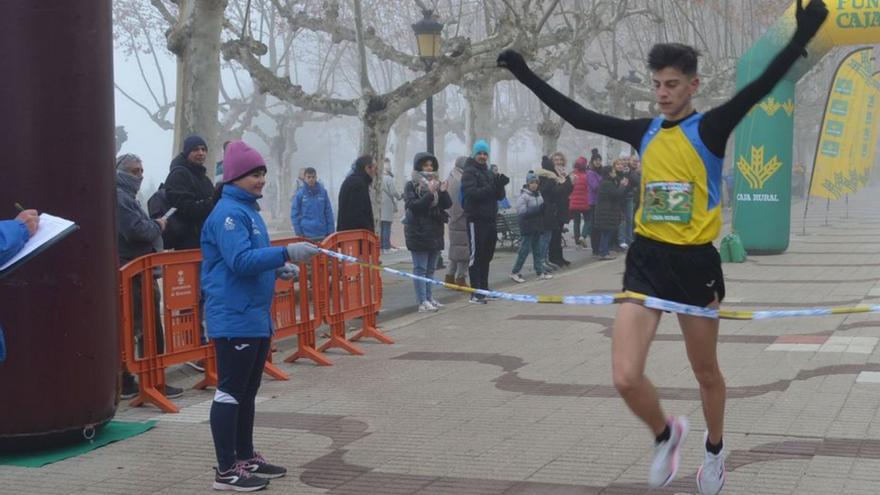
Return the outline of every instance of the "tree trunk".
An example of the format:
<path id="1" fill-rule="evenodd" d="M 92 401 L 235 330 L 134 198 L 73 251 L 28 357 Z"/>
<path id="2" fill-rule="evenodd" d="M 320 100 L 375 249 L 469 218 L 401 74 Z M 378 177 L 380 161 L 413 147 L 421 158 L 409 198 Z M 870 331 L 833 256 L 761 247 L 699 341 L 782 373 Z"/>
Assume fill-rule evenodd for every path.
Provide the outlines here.
<path id="1" fill-rule="evenodd" d="M 500 171 L 510 178 L 510 183 L 507 187 L 507 196 L 513 205 L 513 199 L 523 182 L 525 184 L 525 173 L 521 171 L 509 161 L 509 147 L 511 136 L 504 135 L 496 136 L 498 144 L 493 154 L 494 157 L 493 162 L 497 163 Z"/>
<path id="2" fill-rule="evenodd" d="M 372 206 L 376 229 L 380 227 L 381 209 L 381 203 L 383 198 L 382 189 L 382 177 L 384 173 L 384 159 L 386 146 L 391 127 L 396 119 L 389 119 L 385 113 L 380 111 L 367 113 L 361 117 L 362 125 L 362 135 L 360 149 L 360 155 L 369 154 L 374 158 L 378 168 L 376 176 L 372 183 Z M 363 105 L 364 109 L 370 105 Z"/>
<path id="3" fill-rule="evenodd" d="M 466 145 L 468 152 L 472 149 L 473 144 L 479 139 L 484 139 L 490 143 L 493 132 L 492 115 L 494 96 L 494 81 L 491 85 L 478 79 L 463 84 L 465 99 L 467 100 L 466 129 L 467 140 Z"/>
<path id="4" fill-rule="evenodd" d="M 280 158 L 278 179 L 279 203 L 289 208 L 291 204 L 293 194 L 292 189 L 295 179 L 295 175 L 291 166 L 293 162 L 293 154 L 297 151 L 296 136 L 297 132 L 301 127 L 301 121 L 285 121 L 285 126 L 279 129 L 280 135 L 284 142 L 284 151 Z M 284 208 L 280 208 L 282 218 L 286 218 Z M 292 225 L 288 226 L 292 229 Z"/>
<path id="5" fill-rule="evenodd" d="M 218 121 L 220 68 L 220 42 L 227 0 L 180 0 L 178 25 L 168 33 L 168 49 L 177 56 L 177 90 L 176 97 L 174 147 L 172 155 L 181 151 L 183 139 L 190 134 L 197 134 L 204 138 L 208 145 L 208 163 L 209 175 L 213 173 L 213 165 L 221 154 L 218 141 L 219 125 Z"/>
<path id="6" fill-rule="evenodd" d="M 445 139 L 448 133 L 446 126 L 435 126 L 435 155 L 437 159 L 439 167 L 444 171 L 443 175 L 446 175 L 453 165 L 453 161 L 447 161 L 445 145 Z M 448 165 L 448 169 L 444 167 Z"/>
<path id="7" fill-rule="evenodd" d="M 286 139 L 285 132 L 288 121 L 284 119 L 278 127 L 278 134 L 271 141 L 270 149 L 274 167 L 270 167 L 274 170 L 272 181 L 274 184 L 274 198 L 272 198 L 270 210 L 272 214 L 273 219 L 280 223 L 282 205 L 286 203 L 285 198 L 283 177 L 287 174 L 287 166 L 284 159 L 286 152 L 287 143 Z M 280 226 L 276 225 L 276 229 Z"/>
<path id="8" fill-rule="evenodd" d="M 513 173 L 512 165 L 509 161 L 509 143 L 511 138 L 508 136 L 496 136 L 498 144 L 494 153 L 494 162 L 498 164 L 502 171 L 508 171 L 504 173 Z"/>
<path id="9" fill-rule="evenodd" d="M 392 165 L 392 172 L 395 176 L 395 181 L 399 186 L 405 180 L 409 155 L 408 147 L 412 126 L 412 120 L 409 115 L 405 114 L 396 123 L 395 131 L 396 147 L 394 158 Z"/>
<path id="10" fill-rule="evenodd" d="M 538 134 L 541 136 L 542 142 L 542 153 L 547 156 L 548 156 L 558 150 L 558 143 L 563 123 L 561 120 L 555 120 L 548 115 L 544 115 L 544 119 L 537 127 Z"/>
<path id="11" fill-rule="evenodd" d="M 452 168 L 452 163 L 448 163 L 448 168 L 443 166 L 447 163 L 445 144 L 445 136 L 449 133 L 449 129 L 446 123 L 447 122 L 448 102 L 444 91 L 434 95 L 434 116 L 435 122 L 434 126 L 435 136 L 435 150 L 434 155 L 436 156 L 442 176 L 445 177 Z"/>

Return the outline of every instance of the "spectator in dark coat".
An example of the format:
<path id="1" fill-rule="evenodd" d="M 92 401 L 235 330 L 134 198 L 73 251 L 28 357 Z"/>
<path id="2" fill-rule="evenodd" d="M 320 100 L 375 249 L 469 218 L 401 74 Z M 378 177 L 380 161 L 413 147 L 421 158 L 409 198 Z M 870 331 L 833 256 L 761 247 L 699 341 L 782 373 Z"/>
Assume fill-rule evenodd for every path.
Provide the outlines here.
<path id="1" fill-rule="evenodd" d="M 548 229 L 552 228 L 552 232 L 549 246 L 548 259 L 550 262 L 559 266 L 567 266 L 572 264 L 564 258 L 562 248 L 562 235 L 566 225 L 570 222 L 569 204 L 570 198 L 573 188 L 570 177 L 568 176 L 566 168 L 566 158 L 562 152 L 557 151 L 550 156 L 553 163 L 553 169 L 558 177 L 562 179 L 561 186 L 559 193 L 556 199 L 558 211 L 556 221 L 552 226 L 544 226 Z"/>
<path id="2" fill-rule="evenodd" d="M 363 229 L 374 233 L 375 227 L 370 190 L 371 184 L 377 173 L 377 166 L 372 156 L 365 155 L 358 158 L 352 166 L 352 173 L 345 179 L 340 188 L 338 199 L 338 209 L 336 230 L 341 231 Z"/>
<path id="3" fill-rule="evenodd" d="M 120 266 L 142 256 L 163 250 L 162 232 L 166 227 L 166 219 L 150 219 L 137 200 L 137 194 L 141 186 L 144 171 L 141 159 L 135 154 L 126 154 L 118 157 L 116 171 L 118 254 Z M 142 285 L 141 276 L 133 278 L 132 289 L 132 317 L 137 357 L 143 356 L 143 326 Z M 159 285 L 155 277 L 151 277 L 153 297 L 154 322 L 156 327 L 155 337 L 157 352 L 164 353 L 164 331 L 162 326 L 160 292 Z M 121 398 L 126 399 L 138 395 L 139 387 L 134 376 L 123 370 Z M 182 389 L 165 384 L 166 397 L 173 398 L 183 395 Z"/>
<path id="4" fill-rule="evenodd" d="M 439 181 L 437 173 L 437 158 L 428 153 L 422 152 L 416 154 L 413 160 L 412 180 L 407 182 L 404 189 L 405 217 L 405 226 L 404 230 L 407 249 L 411 252 L 415 275 L 432 279 L 437 263 L 437 258 L 444 245 L 444 227 L 450 217 L 445 210 L 452 206 L 452 200 L 447 190 L 449 183 Z M 420 280 L 414 280 L 414 284 L 419 312 L 436 312 L 442 305 L 432 297 L 432 285 Z"/>
<path id="5" fill-rule="evenodd" d="M 478 140 L 473 147 L 472 157 L 468 159 L 463 169 L 461 185 L 464 212 L 468 220 L 468 231 L 471 254 L 469 273 L 471 287 L 488 291 L 489 266 L 493 258 L 497 240 L 496 218 L 498 211 L 498 202 L 506 196 L 505 187 L 510 181 L 504 174 L 493 174 L 488 165 L 490 146 L 485 140 Z M 485 296 L 474 294 L 469 300 L 473 303 L 486 304 Z"/>
<path id="6" fill-rule="evenodd" d="M 607 260 L 616 259 L 610 252 L 612 241 L 620 225 L 622 202 L 626 188 L 629 184 L 628 179 L 619 180 L 616 172 L 613 166 L 607 166 L 602 169 L 602 181 L 599 188 L 597 202 L 594 215 L 594 235 L 598 235 L 599 239 L 598 255 L 600 259 Z"/>
<path id="7" fill-rule="evenodd" d="M 214 186 L 212 180 L 208 177 L 205 165 L 207 157 L 207 145 L 203 138 L 192 134 L 184 140 L 183 150 L 171 163 L 171 168 L 164 184 L 169 205 L 177 210 L 168 220 L 168 224 L 163 234 L 165 249 L 199 249 L 201 232 L 204 223 L 213 208 L 213 200 Z"/>
<path id="8" fill-rule="evenodd" d="M 617 236 L 618 245 L 621 250 L 626 250 L 634 239 L 634 216 L 636 203 L 635 198 L 638 194 L 640 183 L 640 173 L 632 166 L 633 158 L 627 157 L 615 161 L 615 171 L 619 183 L 626 179 L 627 183 L 624 189 L 624 194 L 622 199 L 621 212 L 622 217 Z"/>
<path id="9" fill-rule="evenodd" d="M 565 192 L 565 180 L 556 173 L 555 166 L 548 156 L 542 157 L 541 169 L 536 171 L 540 181 L 539 189 L 544 200 L 543 210 L 544 232 L 541 238 L 541 257 L 548 271 L 554 271 L 562 266 L 559 259 L 552 259 L 550 255 L 555 253 L 551 253 L 551 247 L 555 226 L 559 224 L 560 212 L 560 205 Z"/>

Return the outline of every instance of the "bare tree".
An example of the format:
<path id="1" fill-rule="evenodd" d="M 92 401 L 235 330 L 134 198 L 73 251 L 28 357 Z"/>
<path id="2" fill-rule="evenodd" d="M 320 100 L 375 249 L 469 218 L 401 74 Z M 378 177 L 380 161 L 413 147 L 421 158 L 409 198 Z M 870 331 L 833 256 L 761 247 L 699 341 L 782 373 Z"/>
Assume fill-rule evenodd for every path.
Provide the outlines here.
<path id="1" fill-rule="evenodd" d="M 208 142 L 209 158 L 208 163 L 213 163 L 218 155 L 219 126 L 218 122 L 220 71 L 219 50 L 227 0 L 179 0 L 177 21 L 166 36 L 168 49 L 177 56 L 177 82 L 174 135 L 174 150 L 179 149 L 184 138 L 190 134 L 199 134 Z M 163 0 L 152 0 L 154 4 L 161 4 Z"/>

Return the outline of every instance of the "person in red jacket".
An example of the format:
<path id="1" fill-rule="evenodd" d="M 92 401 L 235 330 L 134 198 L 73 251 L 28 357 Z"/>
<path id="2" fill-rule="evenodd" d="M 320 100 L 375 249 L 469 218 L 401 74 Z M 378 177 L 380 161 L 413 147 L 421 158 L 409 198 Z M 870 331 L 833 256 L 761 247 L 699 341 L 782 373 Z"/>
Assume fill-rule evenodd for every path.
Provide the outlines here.
<path id="1" fill-rule="evenodd" d="M 581 224 L 582 219 L 585 225 L 588 221 L 588 213 L 590 209 L 589 185 L 587 175 L 587 159 L 581 155 L 574 163 L 574 170 L 571 175 L 573 189 L 569 199 L 569 208 L 571 216 L 574 221 L 574 237 L 576 245 L 586 248 L 586 240 L 581 238 L 582 233 Z"/>

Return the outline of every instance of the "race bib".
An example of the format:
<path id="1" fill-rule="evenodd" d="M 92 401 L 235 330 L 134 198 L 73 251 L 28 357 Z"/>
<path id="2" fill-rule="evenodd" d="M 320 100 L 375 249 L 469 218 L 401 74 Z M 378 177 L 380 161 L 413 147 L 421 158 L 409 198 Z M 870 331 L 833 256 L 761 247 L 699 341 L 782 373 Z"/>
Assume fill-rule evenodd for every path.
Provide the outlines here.
<path id="1" fill-rule="evenodd" d="M 653 182 L 645 184 L 645 199 L 643 207 L 643 215 L 642 222 L 647 223 L 689 223 L 692 217 L 693 205 L 693 183 L 687 182 Z"/>

